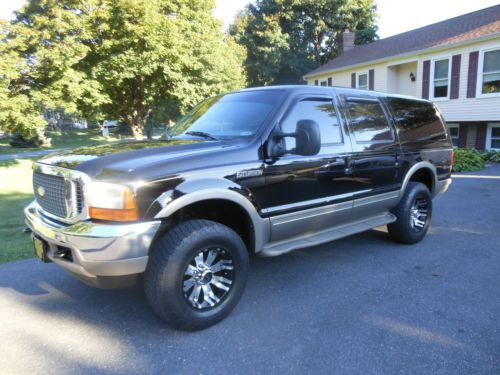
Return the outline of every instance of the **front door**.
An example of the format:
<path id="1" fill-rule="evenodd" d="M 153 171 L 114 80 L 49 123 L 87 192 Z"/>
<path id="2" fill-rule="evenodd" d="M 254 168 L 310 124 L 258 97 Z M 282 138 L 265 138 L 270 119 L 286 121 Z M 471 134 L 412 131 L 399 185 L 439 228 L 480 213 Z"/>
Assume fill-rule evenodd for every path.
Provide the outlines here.
<path id="1" fill-rule="evenodd" d="M 265 185 L 252 191 L 260 204 L 262 216 L 271 218 L 272 230 L 271 237 L 272 241 L 282 240 L 292 235 L 315 231 L 330 227 L 339 221 L 348 216 L 352 203 L 351 191 L 353 187 L 353 179 L 345 167 L 351 151 L 351 146 L 339 117 L 331 96 L 315 95 L 309 96 L 305 95 L 297 98 L 279 123 L 282 131 L 286 133 L 293 133 L 299 120 L 313 120 L 319 124 L 321 136 L 321 148 L 319 154 L 312 156 L 304 156 L 288 153 L 269 163 L 264 167 Z M 284 142 L 287 150 L 293 150 L 295 146 L 295 137 L 285 137 Z"/>

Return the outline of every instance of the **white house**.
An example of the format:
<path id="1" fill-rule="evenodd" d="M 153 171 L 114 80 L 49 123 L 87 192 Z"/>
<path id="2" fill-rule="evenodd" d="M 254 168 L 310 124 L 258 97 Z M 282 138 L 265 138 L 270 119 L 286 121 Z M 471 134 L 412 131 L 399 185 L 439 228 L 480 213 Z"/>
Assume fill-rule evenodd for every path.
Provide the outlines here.
<path id="1" fill-rule="evenodd" d="M 428 99 L 436 103 L 443 114 L 450 128 L 456 146 L 480 149 L 500 149 L 500 5 L 491 7 L 423 27 L 364 45 L 354 46 L 354 34 L 348 31 L 344 32 L 341 39 L 339 56 L 305 75 L 308 85 L 342 86 L 409 95 Z"/>

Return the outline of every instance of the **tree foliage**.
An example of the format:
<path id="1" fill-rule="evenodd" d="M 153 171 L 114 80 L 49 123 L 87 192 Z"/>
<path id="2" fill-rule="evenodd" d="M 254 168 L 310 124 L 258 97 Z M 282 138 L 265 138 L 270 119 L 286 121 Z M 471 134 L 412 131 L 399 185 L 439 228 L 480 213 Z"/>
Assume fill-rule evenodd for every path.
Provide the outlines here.
<path id="1" fill-rule="evenodd" d="M 222 33 L 220 23 L 212 17 L 214 0 L 32 0 L 19 12 L 2 39 L 2 46 L 12 54 L 13 61 L 6 69 L 11 68 L 13 79 L 5 78 L 6 93 L 12 97 L 26 98 L 32 110 L 44 107 L 57 108 L 97 120 L 114 119 L 126 122 L 131 126 L 136 137 L 142 137 L 144 126 L 154 110 L 170 119 L 208 96 L 242 87 L 246 79 L 241 65 L 245 57 L 243 48 Z M 2 124 L 10 123 L 0 118 Z"/>
<path id="2" fill-rule="evenodd" d="M 249 4 L 238 16 L 229 31 L 240 44 L 246 47 L 247 53 L 245 65 L 250 85 L 263 85 L 301 82 L 304 74 L 338 55 L 338 35 L 347 28 L 356 32 L 356 45 L 370 42 L 377 38 L 376 7 L 374 0 L 256 0 L 254 4 Z"/>

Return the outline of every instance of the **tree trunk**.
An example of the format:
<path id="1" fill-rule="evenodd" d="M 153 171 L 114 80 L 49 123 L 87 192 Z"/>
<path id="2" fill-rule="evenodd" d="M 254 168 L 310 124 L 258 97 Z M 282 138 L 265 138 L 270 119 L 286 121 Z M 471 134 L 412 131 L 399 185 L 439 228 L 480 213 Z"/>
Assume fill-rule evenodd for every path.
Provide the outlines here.
<path id="1" fill-rule="evenodd" d="M 142 140 L 144 135 L 145 125 L 151 113 L 151 109 L 148 109 L 142 112 L 139 108 L 131 114 L 127 116 L 127 122 L 131 128 L 133 133 L 133 137 L 137 140 Z"/>
<path id="2" fill-rule="evenodd" d="M 130 124 L 132 131 L 134 139 L 138 140 L 142 140 L 143 138 L 143 133 L 144 127 L 142 123 L 141 125 L 141 121 L 139 121 Z"/>

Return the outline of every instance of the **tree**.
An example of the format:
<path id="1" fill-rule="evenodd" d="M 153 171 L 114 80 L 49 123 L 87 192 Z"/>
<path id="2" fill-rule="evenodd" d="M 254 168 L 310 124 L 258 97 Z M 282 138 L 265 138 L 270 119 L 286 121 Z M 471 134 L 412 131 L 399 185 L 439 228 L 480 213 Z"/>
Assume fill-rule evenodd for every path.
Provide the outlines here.
<path id="1" fill-rule="evenodd" d="M 27 71 L 28 67 L 26 63 L 5 40 L 6 37 L 10 30 L 8 23 L 1 21 L 0 25 L 2 36 L 0 43 L 0 77 L 0 129 L 13 133 L 15 132 L 20 133 L 28 137 L 34 136 L 37 128 L 44 125 L 45 121 L 41 113 L 41 107 L 34 97 L 32 91 L 22 72 Z"/>
<path id="2" fill-rule="evenodd" d="M 244 46 L 247 50 L 245 65 L 250 85 L 261 85 L 302 82 L 302 76 L 312 69 L 337 56 L 338 50 L 338 36 L 347 28 L 356 32 L 356 45 L 370 42 L 377 38 L 376 7 L 374 0 L 258 0 L 253 4 L 249 4 L 238 16 L 230 29 L 230 34 L 234 36 L 237 42 Z"/>
<path id="3" fill-rule="evenodd" d="M 57 108 L 101 121 L 106 118 L 124 121 L 130 125 L 136 138 L 142 138 L 144 127 L 153 110 L 166 106 L 163 112 L 175 116 L 208 96 L 242 87 L 246 81 L 242 65 L 244 58 L 244 49 L 222 33 L 220 23 L 211 16 L 215 1 L 209 0 L 31 0 L 18 14 L 13 24 L 6 43 L 19 40 L 18 47 L 14 49 L 29 65 L 29 69 L 20 74 L 29 81 L 29 86 L 46 106 Z"/>

